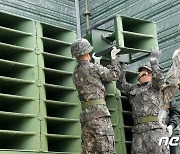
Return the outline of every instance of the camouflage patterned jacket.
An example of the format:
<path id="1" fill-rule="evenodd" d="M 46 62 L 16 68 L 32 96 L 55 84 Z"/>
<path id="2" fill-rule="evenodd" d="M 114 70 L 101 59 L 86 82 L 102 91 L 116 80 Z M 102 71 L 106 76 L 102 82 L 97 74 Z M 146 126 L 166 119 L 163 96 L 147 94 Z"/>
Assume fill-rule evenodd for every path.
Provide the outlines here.
<path id="1" fill-rule="evenodd" d="M 175 86 L 173 87 L 178 87 L 180 89 L 180 67 L 179 69 L 180 65 L 180 48 L 175 51 L 176 52 L 177 52 L 176 56 L 172 58 L 172 64 L 168 72 L 167 71 L 166 82 L 167 84 L 171 84 Z"/>
<path id="2" fill-rule="evenodd" d="M 158 115 L 159 109 L 159 107 L 163 102 L 162 98 L 160 96 L 160 90 L 164 83 L 164 79 L 162 75 L 162 72 L 158 65 L 153 65 L 152 67 L 153 77 L 151 82 L 149 82 L 142 84 L 133 84 L 126 82 L 125 75 L 125 70 L 124 72 L 117 83 L 117 88 L 120 89 L 121 92 L 128 96 L 130 103 L 132 107 L 132 114 L 133 118 L 136 118 L 150 116 Z M 150 130 L 156 128 L 160 128 L 159 123 L 157 122 L 145 122 L 147 123 L 138 124 L 134 126 L 133 131 L 138 133 Z"/>
<path id="3" fill-rule="evenodd" d="M 169 101 L 170 103 L 171 101 L 174 97 L 177 91 L 180 90 L 180 68 L 179 70 L 180 64 L 180 48 L 175 51 L 176 53 L 177 51 L 176 57 L 175 55 L 172 59 L 172 64 L 168 72 L 167 73 L 166 80 L 165 78 L 166 86 L 164 86 L 162 90 L 164 101 L 164 107 L 165 109 L 169 107 L 170 107 Z"/>
<path id="4" fill-rule="evenodd" d="M 179 105 L 176 101 L 175 99 L 171 101 L 169 111 L 169 116 L 166 118 L 168 118 L 166 122 L 167 122 L 168 125 L 172 125 L 174 129 L 175 128 L 179 125 L 180 117 L 180 109 Z"/>
<path id="5" fill-rule="evenodd" d="M 112 81 L 117 80 L 120 73 L 120 70 L 118 66 L 117 65 L 113 65 L 109 70 L 108 68 L 101 66 L 103 65 L 94 64 L 88 61 L 80 61 L 76 67 L 73 73 L 73 81 L 75 85 L 78 92 L 78 96 L 81 102 L 81 103 L 85 102 L 89 100 L 101 99 L 105 99 L 105 88 L 102 82 L 103 81 Z M 106 116 L 110 116 L 110 114 L 106 106 L 107 105 L 96 105 L 89 107 L 82 110 L 81 115 L 82 120 L 84 121 L 99 117 Z"/>

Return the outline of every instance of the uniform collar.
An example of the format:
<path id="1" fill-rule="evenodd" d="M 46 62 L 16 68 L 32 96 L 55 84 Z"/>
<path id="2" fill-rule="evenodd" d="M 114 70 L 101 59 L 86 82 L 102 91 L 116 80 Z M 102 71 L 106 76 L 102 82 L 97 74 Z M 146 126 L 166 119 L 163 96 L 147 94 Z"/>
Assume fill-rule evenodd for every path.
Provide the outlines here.
<path id="1" fill-rule="evenodd" d="M 87 60 L 82 60 L 77 62 L 80 64 L 82 64 L 91 63 Z"/>

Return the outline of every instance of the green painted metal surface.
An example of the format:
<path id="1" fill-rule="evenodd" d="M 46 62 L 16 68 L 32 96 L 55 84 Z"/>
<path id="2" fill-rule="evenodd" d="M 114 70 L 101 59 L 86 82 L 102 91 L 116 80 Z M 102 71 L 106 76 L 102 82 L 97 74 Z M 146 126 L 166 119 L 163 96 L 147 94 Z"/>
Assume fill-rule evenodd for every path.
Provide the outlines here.
<path id="1" fill-rule="evenodd" d="M 131 63 L 138 60 L 143 58 L 143 56 L 148 56 L 152 47 L 158 47 L 158 43 L 157 39 L 156 28 L 155 23 L 148 21 L 125 16 L 117 15 L 113 17 L 115 18 L 110 18 L 110 20 L 113 20 L 114 26 L 113 30 L 111 30 L 103 29 L 102 26 L 107 23 L 102 22 L 102 24 L 98 24 L 98 25 L 93 27 L 87 36 L 91 40 L 93 47 L 94 52 L 99 52 L 103 53 L 101 54 L 106 57 L 110 57 L 110 49 L 108 53 L 107 51 L 102 52 L 101 51 L 106 49 L 114 45 L 118 48 L 122 49 L 121 50 L 119 54 L 121 55 L 120 60 L 126 62 Z M 140 53 L 142 54 L 138 57 L 138 56 L 134 57 L 135 52 L 136 53 Z M 109 22 L 109 20 L 106 21 Z"/>
<path id="2" fill-rule="evenodd" d="M 76 63 L 75 59 L 71 57 L 70 47 L 75 38 L 75 32 L 30 20 L 2 13 L 0 13 L 0 19 L 4 21 L 0 23 L 0 69 L 0 82 L 1 86 L 0 91 L 0 153 L 55 153 L 80 153 L 81 150 L 80 145 L 81 140 L 80 137 L 81 132 L 79 118 L 80 106 L 76 90 L 72 81 L 72 72 Z"/>

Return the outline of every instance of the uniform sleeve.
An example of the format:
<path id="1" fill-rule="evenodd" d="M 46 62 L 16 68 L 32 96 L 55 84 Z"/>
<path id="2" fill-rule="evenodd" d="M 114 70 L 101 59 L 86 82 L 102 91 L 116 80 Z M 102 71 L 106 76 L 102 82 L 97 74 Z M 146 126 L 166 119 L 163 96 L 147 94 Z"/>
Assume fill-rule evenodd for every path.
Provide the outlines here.
<path id="1" fill-rule="evenodd" d="M 164 83 L 164 78 L 162 70 L 159 65 L 156 59 L 154 62 L 150 61 L 152 68 L 152 82 L 154 86 L 158 89 L 160 89 L 164 86 L 165 82 Z"/>
<path id="2" fill-rule="evenodd" d="M 174 129 L 175 128 L 176 128 L 180 120 L 180 108 L 174 99 L 170 104 L 169 113 L 169 121 L 168 125 L 172 125 Z"/>
<path id="3" fill-rule="evenodd" d="M 119 77 L 119 79 L 116 84 L 116 85 L 119 90 L 126 95 L 128 95 L 131 88 L 132 88 L 133 84 L 127 82 L 126 79 L 125 74 L 126 76 L 126 72 L 124 69 Z"/>
<path id="4" fill-rule="evenodd" d="M 102 81 L 107 81 L 111 82 L 109 81 L 114 81 L 118 80 L 119 77 L 121 72 L 119 66 L 115 64 L 113 65 L 109 68 L 103 66 L 98 64 L 95 64 L 94 67 L 97 74 L 101 77 Z"/>
<path id="5" fill-rule="evenodd" d="M 167 110 L 168 109 L 170 105 L 170 101 L 171 101 L 169 98 L 170 98 L 169 95 L 170 97 L 169 92 L 170 92 L 169 89 L 164 89 L 166 86 L 165 80 L 163 75 L 162 70 L 159 65 L 157 59 L 154 59 L 152 62 L 150 59 L 150 61 L 152 68 L 152 73 L 153 77 L 152 78 L 152 82 L 156 89 L 160 90 L 162 93 L 161 92 L 162 96 L 163 100 L 164 100 L 160 107 L 165 110 Z M 168 95 L 168 98 L 167 97 Z"/>
<path id="6" fill-rule="evenodd" d="M 179 69 L 180 65 L 180 49 L 179 49 L 174 52 L 178 52 L 177 53 L 172 59 L 172 64 L 168 72 L 167 71 L 167 75 L 165 81 L 167 85 L 166 91 L 168 91 L 168 89 L 170 93 L 171 92 L 169 96 L 169 98 L 172 98 L 178 90 L 179 88 L 180 90 L 180 67 Z"/>
<path id="7" fill-rule="evenodd" d="M 170 107 L 170 103 L 174 97 L 176 92 L 178 91 L 180 83 L 180 68 L 179 70 L 180 62 L 180 49 L 179 49 L 175 52 L 177 52 L 175 56 L 173 56 L 172 60 L 172 64 L 168 72 L 167 73 L 166 77 L 164 86 L 162 87 L 161 88 L 162 96 L 163 94 L 164 103 L 162 107 L 162 108 L 166 109 Z"/>
<path id="8" fill-rule="evenodd" d="M 166 78 L 166 82 L 169 84 L 173 84 L 174 86 L 179 88 L 180 84 L 180 48 L 176 50 L 173 55 L 172 60 L 172 64 L 167 74 Z"/>

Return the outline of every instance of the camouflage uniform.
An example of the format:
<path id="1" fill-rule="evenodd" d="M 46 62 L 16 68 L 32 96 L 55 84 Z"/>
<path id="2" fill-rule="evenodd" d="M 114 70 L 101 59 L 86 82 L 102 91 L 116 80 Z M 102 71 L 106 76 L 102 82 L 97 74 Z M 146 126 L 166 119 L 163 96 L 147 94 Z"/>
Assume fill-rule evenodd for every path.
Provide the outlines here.
<path id="1" fill-rule="evenodd" d="M 85 154 L 113 154 L 115 153 L 115 149 L 114 134 L 112 125 L 111 120 L 111 116 L 106 105 L 104 104 L 98 104 L 91 106 L 87 107 L 82 110 L 80 115 L 80 119 L 82 130 L 82 153 Z M 109 69 L 105 67 L 101 66 L 103 65 L 94 64 L 88 61 L 79 61 L 78 64 L 75 69 L 73 75 L 73 81 L 77 89 L 82 106 L 83 106 L 83 103 L 87 102 L 90 100 L 105 100 L 105 88 L 102 82 L 103 81 L 109 81 L 116 80 L 118 79 L 119 71 L 120 73 L 119 68 L 115 65 L 113 66 Z"/>
<path id="2" fill-rule="evenodd" d="M 167 117 L 167 120 L 166 121 L 167 125 L 171 125 L 173 128 L 173 135 L 171 136 L 179 136 L 179 130 L 180 129 L 176 128 L 179 124 L 180 116 L 180 107 L 178 103 L 177 103 L 175 99 L 173 99 L 171 103 L 170 101 L 170 107 L 168 111 L 169 111 L 169 113 Z M 170 153 L 172 154 L 176 154 L 176 146 L 170 146 Z"/>
<path id="3" fill-rule="evenodd" d="M 163 105 L 165 109 L 170 107 L 169 103 L 173 98 L 175 94 L 178 90 L 179 88 L 180 90 L 180 49 L 178 49 L 174 52 L 177 52 L 176 56 L 172 58 L 173 62 L 172 65 L 169 70 L 167 74 L 166 80 L 165 83 L 166 81 L 166 86 L 162 88 L 163 97 L 164 101 L 164 104 Z"/>
<path id="4" fill-rule="evenodd" d="M 141 84 L 131 84 L 126 82 L 125 75 L 125 70 L 123 76 L 121 76 L 119 81 L 117 82 L 117 86 L 120 90 L 120 91 L 126 95 L 128 95 L 130 103 L 132 107 L 132 115 L 134 119 L 137 119 L 141 117 L 157 116 L 159 112 L 159 107 L 162 103 L 163 101 L 159 94 L 160 94 L 160 89 L 163 84 L 164 84 L 163 79 L 162 72 L 158 66 L 159 65 L 154 65 L 152 66 L 152 70 L 153 76 L 152 81 Z M 160 137 L 163 137 L 168 136 L 168 132 L 167 132 L 161 128 L 158 122 L 159 121 L 154 121 L 150 122 L 138 123 L 133 127 L 133 138 L 132 149 L 131 153 L 134 154 L 169 154 L 169 148 L 163 145 L 162 146 L 158 146 L 159 141 Z"/>

